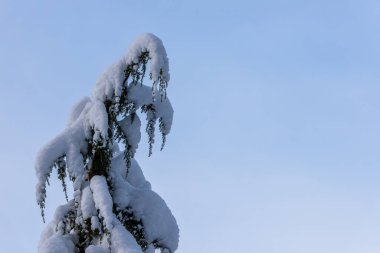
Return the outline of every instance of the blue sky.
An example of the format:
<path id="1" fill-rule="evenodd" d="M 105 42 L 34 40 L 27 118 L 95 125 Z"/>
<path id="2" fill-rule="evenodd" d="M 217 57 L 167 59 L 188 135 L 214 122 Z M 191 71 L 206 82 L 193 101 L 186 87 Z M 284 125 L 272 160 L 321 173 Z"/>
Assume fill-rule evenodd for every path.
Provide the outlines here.
<path id="1" fill-rule="evenodd" d="M 82 97 L 91 94 L 96 80 L 106 68 L 120 57 L 138 34 L 151 31 L 163 40 L 170 58 L 171 80 L 168 93 L 175 110 L 174 124 L 165 149 L 160 153 L 157 146 L 152 158 L 148 158 L 146 142 L 141 145 L 137 158 L 153 188 L 167 201 L 178 221 L 181 231 L 179 252 L 188 253 L 192 252 L 325 253 L 372 253 L 380 251 L 380 161 L 379 157 L 380 61 L 380 3 L 376 1 L 279 1 L 184 1 L 180 0 L 100 1 L 37 1 L 0 0 L 0 128 L 2 139 L 0 150 L 2 181 L 0 185 L 0 241 L 4 252 L 34 252 L 43 226 L 34 195 L 34 158 L 39 149 L 65 127 L 68 112 L 72 105 Z M 48 191 L 47 216 L 48 221 L 58 204 L 65 201 L 59 183 L 54 180 Z"/>

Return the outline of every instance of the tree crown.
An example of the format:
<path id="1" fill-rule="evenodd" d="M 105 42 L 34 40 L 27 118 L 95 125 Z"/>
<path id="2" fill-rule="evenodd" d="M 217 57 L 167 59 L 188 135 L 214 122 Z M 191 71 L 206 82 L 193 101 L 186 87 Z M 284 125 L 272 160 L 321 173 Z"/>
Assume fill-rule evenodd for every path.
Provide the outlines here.
<path id="1" fill-rule="evenodd" d="M 141 123 L 139 111 L 146 116 L 146 130 L 148 138 L 150 156 L 155 139 L 155 125 L 159 120 L 159 130 L 162 135 L 162 149 L 165 143 L 166 136 L 170 131 L 173 115 L 173 110 L 170 102 L 166 95 L 166 89 L 170 78 L 168 60 L 165 49 L 160 39 L 152 34 L 143 34 L 133 43 L 125 56 L 107 70 L 98 81 L 91 97 L 86 97 L 74 106 L 70 114 L 67 127 L 41 150 L 37 157 L 35 167 L 38 180 L 36 188 L 37 202 L 41 209 L 43 219 L 46 196 L 46 185 L 53 168 L 56 168 L 67 198 L 65 179 L 67 175 L 73 183 L 74 196 L 68 203 L 58 208 L 53 220 L 42 235 L 39 247 L 40 252 L 84 252 L 88 253 L 111 252 L 154 252 L 154 248 L 160 248 L 162 252 L 174 252 L 178 245 L 178 227 L 174 218 L 166 204 L 151 188 L 134 158 L 141 136 Z M 152 83 L 151 87 L 142 84 L 150 61 L 149 76 Z M 119 151 L 119 145 L 123 146 L 123 151 Z M 54 247 L 61 250 L 54 251 Z"/>

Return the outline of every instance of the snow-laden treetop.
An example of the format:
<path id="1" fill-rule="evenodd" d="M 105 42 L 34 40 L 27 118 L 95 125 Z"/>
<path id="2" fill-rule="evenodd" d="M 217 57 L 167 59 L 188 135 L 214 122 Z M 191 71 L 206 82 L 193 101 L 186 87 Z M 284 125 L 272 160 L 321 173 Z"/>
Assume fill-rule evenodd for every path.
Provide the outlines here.
<path id="1" fill-rule="evenodd" d="M 151 190 L 150 185 L 145 179 L 138 164 L 133 158 L 141 138 L 141 121 L 137 109 L 146 114 L 147 125 L 146 130 L 148 137 L 150 155 L 154 141 L 155 125 L 159 119 L 159 129 L 162 135 L 163 146 L 172 124 L 173 112 L 170 102 L 166 97 L 166 90 L 170 76 L 167 55 L 161 40 L 152 34 L 144 34 L 137 38 L 124 57 L 106 71 L 98 81 L 91 97 L 86 97 L 74 106 L 69 116 L 67 127 L 41 150 L 37 157 L 35 167 L 38 180 L 36 188 L 36 198 L 44 216 L 46 193 L 46 184 L 53 168 L 57 169 L 59 178 L 66 193 L 66 185 L 65 178 L 67 174 L 73 183 L 74 195 L 72 200 L 58 209 L 54 219 L 41 239 L 39 252 L 56 252 L 52 249 L 56 241 L 65 242 L 58 245 L 72 252 L 85 249 L 86 253 L 95 252 L 151 252 L 158 247 L 164 252 L 173 252 L 178 246 L 178 228 L 174 218 L 163 200 Z M 149 76 L 152 81 L 151 88 L 142 84 L 147 70 L 150 61 Z M 137 245 L 141 246 L 137 250 L 129 251 Z M 133 245 L 128 244 L 132 237 L 135 241 Z M 124 151 L 119 151 L 119 145 L 123 145 Z"/>
<path id="2" fill-rule="evenodd" d="M 141 66 L 139 66 L 148 60 L 147 55 L 148 53 L 151 63 L 149 75 L 153 82 L 153 96 L 157 89 L 157 85 L 159 85 L 160 96 L 165 96 L 167 84 L 170 78 L 168 60 L 165 49 L 160 39 L 152 34 L 144 34 L 137 38 L 133 44 L 129 49 L 127 54 L 118 62 L 112 66 L 105 72 L 96 85 L 95 90 L 92 97 L 103 101 L 108 98 L 122 96 L 123 86 L 126 81 L 126 75 L 131 74 L 136 80 L 140 78 L 140 75 L 145 75 L 145 69 L 143 69 L 141 73 L 134 72 Z"/>

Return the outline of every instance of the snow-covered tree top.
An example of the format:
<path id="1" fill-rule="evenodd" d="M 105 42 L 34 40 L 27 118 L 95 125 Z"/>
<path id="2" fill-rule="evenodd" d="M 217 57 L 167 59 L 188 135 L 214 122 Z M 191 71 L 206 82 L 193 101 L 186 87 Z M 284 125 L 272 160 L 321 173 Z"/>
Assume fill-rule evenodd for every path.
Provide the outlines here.
<path id="1" fill-rule="evenodd" d="M 150 185 L 145 179 L 134 157 L 141 137 L 141 121 L 137 109 L 146 114 L 147 125 L 146 129 L 150 150 L 150 156 L 154 138 L 156 121 L 159 120 L 159 129 L 162 135 L 162 142 L 165 143 L 166 135 L 170 132 L 173 116 L 173 111 L 170 101 L 166 97 L 166 90 L 170 75 L 167 55 L 161 40 L 152 34 L 144 34 L 137 38 L 124 56 L 104 73 L 96 84 L 92 97 L 85 97 L 73 107 L 69 115 L 67 127 L 57 136 L 41 149 L 37 157 L 35 167 L 37 176 L 36 197 L 43 216 L 46 196 L 46 184 L 53 168 L 57 169 L 59 178 L 66 193 L 65 175 L 73 182 L 74 195 L 72 200 L 58 210 L 58 213 L 40 242 L 40 252 L 49 252 L 50 243 L 65 242 L 58 245 L 72 252 L 72 247 L 87 247 L 86 252 L 107 252 L 100 249 L 107 248 L 114 252 L 125 252 L 119 249 L 130 249 L 138 244 L 142 248 L 132 252 L 150 251 L 155 248 L 161 248 L 163 252 L 174 252 L 178 245 L 178 228 L 174 218 L 163 200 L 151 190 Z M 149 76 L 152 82 L 151 88 L 142 84 L 147 68 L 148 62 L 150 62 Z M 122 238 L 128 242 L 135 237 L 134 245 L 126 245 Z M 97 235 L 86 235 L 90 229 Z M 119 145 L 124 146 L 123 155 L 119 149 Z M 131 224 L 134 224 L 133 232 L 129 231 Z M 82 231 L 88 224 L 92 224 L 87 230 Z M 98 234 L 97 229 L 105 234 Z M 55 232 L 64 237 L 59 237 Z"/>
<path id="2" fill-rule="evenodd" d="M 132 45 L 125 56 L 105 72 L 97 83 L 91 99 L 86 97 L 75 106 L 69 116 L 69 125 L 65 130 L 42 149 L 37 158 L 35 167 L 38 178 L 37 191 L 37 200 L 40 204 L 44 202 L 45 194 L 45 183 L 49 175 L 54 164 L 58 158 L 66 155 L 69 169 L 72 173 L 71 177 L 81 181 L 83 176 L 83 164 L 81 155 L 86 147 L 86 139 L 91 139 L 96 142 L 108 138 L 108 115 L 104 103 L 105 100 L 117 101 L 123 96 L 129 96 L 137 109 L 145 105 L 154 104 L 156 112 L 165 122 L 165 136 L 170 130 L 173 111 L 169 101 L 158 102 L 156 91 L 159 83 L 160 96 L 165 96 L 166 92 L 166 86 L 169 79 L 169 71 L 168 60 L 165 49 L 160 39 L 154 35 L 149 33 L 140 36 Z M 127 83 L 129 78 L 133 82 L 142 81 L 142 77 L 148 58 L 151 62 L 149 75 L 153 82 L 152 92 L 148 92 L 147 86 L 129 85 Z M 79 182 L 73 187 L 78 190 Z M 91 131 L 95 132 L 93 137 Z"/>

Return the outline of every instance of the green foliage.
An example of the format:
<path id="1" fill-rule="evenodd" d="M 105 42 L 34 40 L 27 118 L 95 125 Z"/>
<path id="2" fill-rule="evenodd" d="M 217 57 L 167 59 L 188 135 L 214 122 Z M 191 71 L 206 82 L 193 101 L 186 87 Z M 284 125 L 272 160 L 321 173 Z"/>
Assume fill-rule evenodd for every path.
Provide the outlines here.
<path id="1" fill-rule="evenodd" d="M 61 231 L 63 234 L 67 234 L 70 233 L 71 230 L 76 228 L 77 226 L 75 222 L 76 216 L 75 210 L 69 210 L 67 214 L 64 217 L 62 221 L 58 224 L 57 225 L 56 229 L 57 231 Z"/>
<path id="2" fill-rule="evenodd" d="M 160 150 L 162 151 L 165 145 L 166 141 L 166 126 L 161 116 L 159 119 L 159 129 L 162 135 L 162 142 Z"/>
<path id="3" fill-rule="evenodd" d="M 91 158 L 92 162 L 90 168 L 89 166 L 88 174 L 88 178 L 89 180 L 94 176 L 96 175 L 108 177 L 108 171 L 111 163 L 112 153 L 112 152 L 109 147 L 103 147 L 101 143 L 97 143 L 94 148 L 93 151 L 93 155 Z"/>
<path id="4" fill-rule="evenodd" d="M 65 195 L 66 201 L 68 201 L 67 188 L 65 180 L 66 176 L 66 164 L 65 157 L 61 156 L 63 157 L 58 158 L 55 163 L 55 167 L 57 168 L 58 179 L 61 181 L 63 189 Z"/>
<path id="5" fill-rule="evenodd" d="M 149 152 L 148 156 L 150 157 L 152 154 L 152 150 L 154 142 L 154 138 L 156 118 L 156 111 L 153 104 L 148 104 L 150 105 L 143 105 L 141 109 L 142 109 L 142 112 L 147 114 L 147 118 L 148 120 L 146 128 L 146 132 L 148 136 Z"/>
<path id="6" fill-rule="evenodd" d="M 145 238 L 144 228 L 141 220 L 138 219 L 134 217 L 133 210 L 129 207 L 122 209 L 114 205 L 114 212 L 119 220 L 134 237 L 137 243 L 138 243 L 144 252 L 148 248 L 148 243 Z"/>

